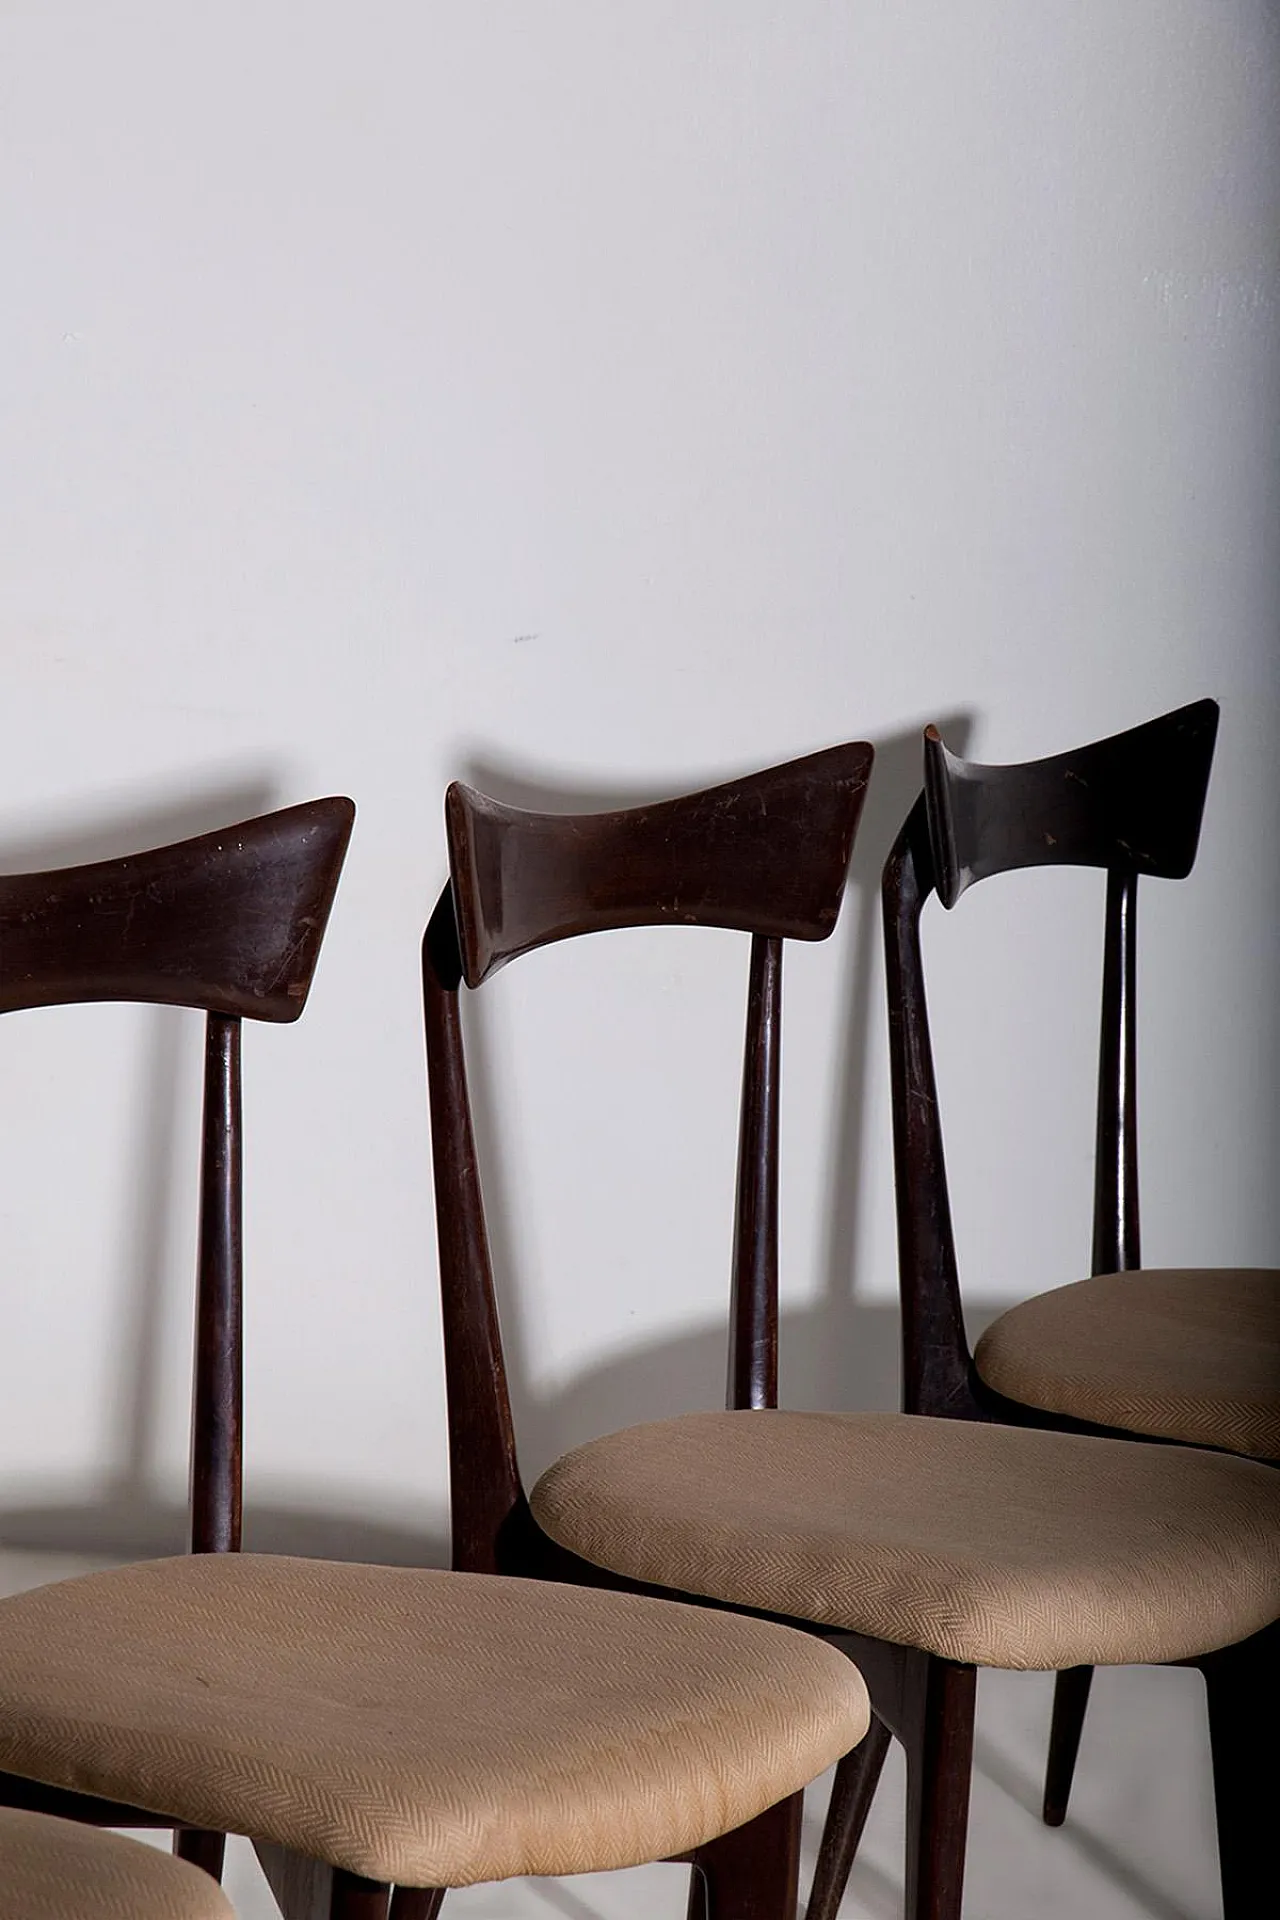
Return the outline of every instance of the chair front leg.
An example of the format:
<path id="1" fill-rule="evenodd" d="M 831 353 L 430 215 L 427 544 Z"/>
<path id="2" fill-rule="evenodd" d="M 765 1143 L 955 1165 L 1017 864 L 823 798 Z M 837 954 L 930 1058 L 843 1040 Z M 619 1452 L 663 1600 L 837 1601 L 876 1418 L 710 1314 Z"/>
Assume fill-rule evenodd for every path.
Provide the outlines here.
<path id="1" fill-rule="evenodd" d="M 1094 1671 L 1091 1666 L 1078 1666 L 1058 1672 L 1056 1678 L 1044 1791 L 1042 1816 L 1045 1825 L 1060 1827 L 1065 1820 Z"/>
<path id="2" fill-rule="evenodd" d="M 921 1653 L 912 1664 L 904 1694 L 901 1736 L 907 1761 L 906 1920 L 961 1920 L 976 1697 L 976 1669 Z"/>
<path id="3" fill-rule="evenodd" d="M 1280 1705 L 1280 1623 L 1243 1642 L 1197 1661 L 1206 1681 L 1224 1920 L 1257 1920 L 1263 1888 L 1275 1882 L 1275 1811 L 1280 1805 L 1280 1753 L 1273 1733 Z"/>
<path id="4" fill-rule="evenodd" d="M 388 1920 L 391 1889 L 387 1883 L 374 1881 L 340 1870 L 333 1870 L 328 1909 L 322 1920 Z"/>
<path id="5" fill-rule="evenodd" d="M 890 1742 L 889 1729 L 873 1714 L 868 1731 L 861 1743 L 842 1758 L 838 1765 L 806 1912 L 806 1920 L 836 1920 L 856 1853 L 880 1778 Z"/>
<path id="6" fill-rule="evenodd" d="M 176 1856 L 199 1867 L 216 1881 L 221 1882 L 224 1865 L 226 1836 L 218 1832 L 192 1828 L 181 1827 L 174 1830 L 173 1851 Z"/>
<path id="7" fill-rule="evenodd" d="M 398 1886 L 393 1892 L 390 1908 L 390 1920 L 436 1920 L 445 1896 L 445 1889 L 416 1889 Z"/>
<path id="8" fill-rule="evenodd" d="M 795 1920 L 797 1908 L 800 1835 L 803 1794 L 798 1792 L 748 1823 L 698 1849 L 691 1857 L 695 1875 L 705 1890 L 707 1920 Z"/>

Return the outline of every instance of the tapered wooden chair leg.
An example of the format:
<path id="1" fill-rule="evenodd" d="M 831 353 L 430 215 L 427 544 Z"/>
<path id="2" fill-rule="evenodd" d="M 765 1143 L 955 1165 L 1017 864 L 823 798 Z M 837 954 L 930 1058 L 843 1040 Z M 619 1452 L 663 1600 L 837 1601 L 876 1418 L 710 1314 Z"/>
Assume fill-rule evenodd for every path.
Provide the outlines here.
<path id="1" fill-rule="evenodd" d="M 686 1920 L 709 1920 L 708 1909 L 708 1890 L 705 1875 L 697 1864 L 691 1870 L 686 1913 Z"/>
<path id="2" fill-rule="evenodd" d="M 701 1879 L 705 1888 L 707 1920 L 795 1920 L 797 1908 L 800 1836 L 803 1794 L 797 1793 L 743 1826 L 700 1848 L 693 1856 L 695 1876 Z"/>
<path id="3" fill-rule="evenodd" d="M 1065 1819 L 1094 1671 L 1091 1666 L 1078 1666 L 1059 1672 L 1056 1678 L 1043 1801 L 1043 1819 L 1046 1825 L 1060 1827 Z"/>
<path id="4" fill-rule="evenodd" d="M 912 1675 L 911 1695 L 902 1730 L 907 1763 L 906 1920 L 960 1920 L 962 1901 L 976 1695 L 976 1669 L 924 1655 Z"/>
<path id="5" fill-rule="evenodd" d="M 873 1715 L 865 1739 L 838 1763 L 806 1913 L 806 1920 L 836 1920 L 856 1853 L 877 1788 L 890 1742 L 889 1730 Z"/>
<path id="6" fill-rule="evenodd" d="M 179 1828 L 174 1831 L 173 1851 L 178 1857 L 199 1867 L 216 1880 L 221 1882 L 225 1855 L 225 1834 L 193 1828 Z"/>
<path id="7" fill-rule="evenodd" d="M 1280 1801 L 1280 1756 L 1273 1732 L 1280 1707 L 1280 1632 L 1273 1628 L 1249 1641 L 1208 1657 L 1201 1665 L 1206 1680 L 1224 1920 L 1254 1920 L 1266 1904 L 1262 1888 L 1274 1885 L 1275 1859 L 1274 1825 Z"/>
<path id="8" fill-rule="evenodd" d="M 387 1920 L 391 1890 L 388 1885 L 340 1870 L 334 1870 L 327 1916 L 317 1915 L 315 1920 Z"/>
<path id="9" fill-rule="evenodd" d="M 399 1887 L 393 1891 L 390 1907 L 390 1920 L 436 1920 L 445 1896 L 445 1888 L 419 1889 Z"/>

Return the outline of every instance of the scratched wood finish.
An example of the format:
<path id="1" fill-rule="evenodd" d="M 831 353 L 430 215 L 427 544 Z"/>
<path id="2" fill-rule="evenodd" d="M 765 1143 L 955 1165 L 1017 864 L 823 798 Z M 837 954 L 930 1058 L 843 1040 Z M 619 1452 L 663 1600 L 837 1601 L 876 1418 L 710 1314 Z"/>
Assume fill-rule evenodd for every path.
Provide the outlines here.
<path id="1" fill-rule="evenodd" d="M 995 874 L 1025 867 L 1062 864 L 1173 878 L 1185 878 L 1194 864 L 1220 714 L 1215 701 L 1201 700 L 1122 733 L 1054 757 L 1027 763 L 987 766 L 950 755 L 936 727 L 925 731 L 925 784 L 939 898 L 950 909 L 972 883 Z"/>
<path id="2" fill-rule="evenodd" d="M 337 797 L 293 807 L 180 843 L 128 857 L 42 873 L 0 877 L 0 1012 L 50 1005 L 114 1000 L 187 1006 L 218 1014 L 277 1022 L 295 1021 L 303 1010 L 354 816 L 353 803 Z"/>
<path id="3" fill-rule="evenodd" d="M 119 859 L 42 873 L 0 877 L 0 1012 L 83 1002 L 125 1001 L 190 1007 L 207 1014 L 199 1210 L 191 1459 L 191 1543 L 193 1551 L 235 1551 L 240 1545 L 242 1462 L 242 1210 L 241 1028 L 244 1017 L 275 1023 L 296 1021 L 305 1006 L 351 831 L 355 809 L 346 798 L 329 798 L 234 824 L 225 830 Z M 0 1800 L 98 1824 L 150 1827 L 173 1824 L 151 1813 L 0 1775 Z M 175 1851 L 220 1878 L 224 1841 L 219 1834 L 181 1827 L 175 1835 Z"/>
<path id="4" fill-rule="evenodd" d="M 838 912 L 873 750 L 860 744 L 835 748 L 674 801 L 594 815 L 547 815 L 510 808 L 459 784 L 450 787 L 446 797 L 446 821 L 463 975 L 473 989 L 499 967 L 535 946 L 589 932 L 666 924 L 712 925 L 775 938 L 823 939 L 832 931 Z"/>

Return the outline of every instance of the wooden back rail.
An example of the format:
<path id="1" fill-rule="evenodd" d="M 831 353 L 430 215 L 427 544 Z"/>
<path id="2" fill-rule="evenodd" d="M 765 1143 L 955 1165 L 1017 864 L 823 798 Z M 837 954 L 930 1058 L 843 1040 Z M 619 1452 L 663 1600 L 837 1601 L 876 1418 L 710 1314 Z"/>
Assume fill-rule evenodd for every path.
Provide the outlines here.
<path id="1" fill-rule="evenodd" d="M 242 1490 L 242 1235 L 241 1022 L 246 1018 L 278 1023 L 296 1021 L 305 1004 L 354 820 L 354 806 L 346 798 L 329 798 L 280 811 L 139 855 L 49 872 L 0 877 L 0 1012 L 70 1003 L 121 1001 L 190 1007 L 206 1014 L 191 1470 L 191 1547 L 196 1552 L 237 1550 L 240 1543 Z"/>

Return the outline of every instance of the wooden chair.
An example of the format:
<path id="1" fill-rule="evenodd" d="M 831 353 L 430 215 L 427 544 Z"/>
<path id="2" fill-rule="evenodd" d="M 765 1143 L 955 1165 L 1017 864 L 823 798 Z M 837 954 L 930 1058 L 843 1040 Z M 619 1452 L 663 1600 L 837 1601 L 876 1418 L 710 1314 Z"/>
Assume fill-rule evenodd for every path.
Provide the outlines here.
<path id="1" fill-rule="evenodd" d="M 1136 1044 L 1136 921 L 1138 876 L 1186 877 L 1195 859 L 1218 722 L 1218 705 L 1206 699 L 1109 739 L 1043 761 L 984 767 L 955 758 L 932 727 L 925 735 L 925 787 L 930 865 L 938 897 L 949 910 L 977 879 L 1032 865 L 1091 866 L 1107 871 L 1091 1278 L 1051 1288 L 1008 1310 L 986 1330 L 970 1361 L 949 1246 L 922 1241 L 921 1219 L 935 1211 L 943 1169 L 902 1142 L 904 1373 L 908 1408 L 937 1414 L 967 1409 L 1009 1423 L 1182 1442 L 1280 1463 L 1280 1274 L 1273 1270 L 1140 1270 Z M 1057 1826 L 1065 1815 L 1093 1669 L 1082 1665 L 1058 1677 L 1044 1804 L 1044 1820 Z M 922 990 L 905 1001 L 900 1017 L 910 1025 L 923 1019 Z"/>
<path id="2" fill-rule="evenodd" d="M 776 1410 L 778 1101 L 782 939 L 823 937 L 835 920 L 872 750 L 850 745 L 674 802 L 593 817 L 526 815 L 454 785 L 446 803 L 451 879 L 428 928 L 424 951 L 427 1040 L 446 1349 L 456 1565 L 484 1572 L 529 1572 L 734 1607 L 806 1628 L 855 1660 L 868 1681 L 876 1719 L 865 1743 L 841 1763 L 821 1882 L 838 1895 L 892 1730 L 905 1745 L 908 1770 L 907 1911 L 912 1920 L 956 1920 L 960 1907 L 977 1666 L 1060 1668 L 1085 1662 L 1208 1659 L 1228 1920 L 1248 1914 L 1273 1763 L 1248 1775 L 1228 1734 L 1274 1680 L 1274 1635 L 1266 1632 L 1280 1607 L 1280 1480 L 1256 1464 L 1185 1450 L 904 1415 L 792 1413 Z M 458 995 L 534 946 L 595 930 L 681 922 L 735 928 L 752 934 L 729 1343 L 729 1411 L 694 1413 L 606 1435 L 564 1455 L 525 1496 L 517 1461 L 469 1105 Z"/>
<path id="3" fill-rule="evenodd" d="M 100 1825 L 179 1827 L 178 1851 L 218 1878 L 226 1832 L 250 1836 L 287 1920 L 387 1920 L 432 1920 L 444 1886 L 527 1873 L 566 1874 L 685 1854 L 700 1872 L 720 1920 L 792 1920 L 800 1789 L 863 1733 L 869 1713 L 862 1681 L 838 1655 L 764 1622 L 718 1619 L 690 1608 L 674 1634 L 668 1606 L 619 1594 L 555 1593 L 534 1583 L 240 1553 L 241 1257 L 240 1021 L 293 1021 L 303 1009 L 353 819 L 350 802 L 334 798 L 275 814 L 171 848 L 65 872 L 0 879 L 0 1011 L 79 1000 L 123 999 L 192 1005 L 207 1015 L 192 1502 L 193 1554 L 59 1582 L 0 1602 L 0 1801 Z"/>
<path id="4" fill-rule="evenodd" d="M 126 1838 L 44 1815 L 8 1808 L 0 1809 L 0 1920 L 234 1920 L 233 1909 L 212 1878 L 190 1865 Z"/>

